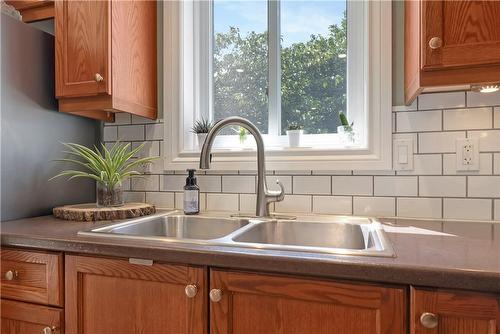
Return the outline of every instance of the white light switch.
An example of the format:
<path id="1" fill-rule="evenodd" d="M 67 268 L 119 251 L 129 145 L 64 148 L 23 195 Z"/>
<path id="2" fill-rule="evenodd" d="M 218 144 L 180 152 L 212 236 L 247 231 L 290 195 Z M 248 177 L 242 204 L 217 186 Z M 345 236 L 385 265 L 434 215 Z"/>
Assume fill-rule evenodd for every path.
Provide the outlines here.
<path id="1" fill-rule="evenodd" d="M 394 170 L 413 170 L 413 165 L 414 143 L 413 136 L 408 136 L 408 138 L 400 138 L 393 140 L 393 166 Z"/>
<path id="2" fill-rule="evenodd" d="M 469 138 L 465 139 L 456 139 L 456 171 L 478 171 L 480 167 L 479 164 L 479 142 L 478 138 Z"/>

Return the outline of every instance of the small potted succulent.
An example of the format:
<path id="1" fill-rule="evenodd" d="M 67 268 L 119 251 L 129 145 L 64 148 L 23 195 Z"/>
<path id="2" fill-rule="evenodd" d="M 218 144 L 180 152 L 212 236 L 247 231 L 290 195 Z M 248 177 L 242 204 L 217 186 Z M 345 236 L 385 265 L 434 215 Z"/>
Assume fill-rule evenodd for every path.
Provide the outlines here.
<path id="1" fill-rule="evenodd" d="M 350 124 L 346 116 L 343 112 L 339 112 L 339 117 L 341 125 L 337 127 L 337 133 L 342 137 L 340 137 L 342 142 L 346 145 L 351 145 L 355 143 L 355 133 L 353 128 L 354 124 L 352 121 Z"/>
<path id="2" fill-rule="evenodd" d="M 114 207 L 124 205 L 122 185 L 123 181 L 129 178 L 136 177 L 143 177 L 141 173 L 136 168 L 152 162 L 156 157 L 134 158 L 143 147 L 144 143 L 134 149 L 130 149 L 130 143 L 124 144 L 117 142 L 109 149 L 101 142 L 101 151 L 96 147 L 91 149 L 79 144 L 71 143 L 62 143 L 68 150 L 62 151 L 70 156 L 69 157 L 55 160 L 61 162 L 68 162 L 83 167 L 82 170 L 65 170 L 50 179 L 51 180 L 59 177 L 66 176 L 70 178 L 68 180 L 82 177 L 91 179 L 96 181 L 96 203 L 98 207 Z"/>
<path id="3" fill-rule="evenodd" d="M 297 123 L 293 122 L 288 125 L 287 130 L 286 132 L 288 137 L 289 143 L 289 147 L 298 147 L 300 146 L 300 142 L 301 136 L 303 132 L 302 126 Z"/>
<path id="4" fill-rule="evenodd" d="M 198 146 L 201 151 L 201 149 L 208 133 L 211 129 L 213 125 L 213 123 L 206 119 L 202 117 L 201 120 L 196 121 L 192 127 L 191 131 L 192 133 L 196 134 L 198 142 Z"/>
<path id="5" fill-rule="evenodd" d="M 241 145 L 244 145 L 248 137 L 248 132 L 245 128 L 241 127 L 239 127 L 236 129 L 233 130 L 238 134 L 239 141 Z"/>

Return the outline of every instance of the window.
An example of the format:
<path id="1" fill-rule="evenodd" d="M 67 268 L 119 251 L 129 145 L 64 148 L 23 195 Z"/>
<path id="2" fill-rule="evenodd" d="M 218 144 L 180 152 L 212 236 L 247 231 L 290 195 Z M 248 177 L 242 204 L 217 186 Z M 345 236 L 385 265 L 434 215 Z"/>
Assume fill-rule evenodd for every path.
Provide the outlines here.
<path id="1" fill-rule="evenodd" d="M 229 116 L 242 116 L 253 122 L 263 134 L 269 168 L 275 169 L 371 169 L 390 168 L 391 141 L 390 50 L 391 44 L 390 3 L 369 1 L 305 0 L 187 0 L 164 3 L 165 118 L 165 143 L 168 168 L 193 166 L 199 156 L 196 136 L 189 131 L 194 122 L 202 118 L 216 121 Z M 220 169 L 238 169 L 253 168 L 252 145 L 239 143 L 237 129 L 227 129 L 216 138 L 214 165 Z M 353 123 L 355 141 L 347 145 L 337 132 L 340 111 Z M 286 132 L 288 126 L 296 124 L 305 130 L 299 148 L 289 148 Z"/>

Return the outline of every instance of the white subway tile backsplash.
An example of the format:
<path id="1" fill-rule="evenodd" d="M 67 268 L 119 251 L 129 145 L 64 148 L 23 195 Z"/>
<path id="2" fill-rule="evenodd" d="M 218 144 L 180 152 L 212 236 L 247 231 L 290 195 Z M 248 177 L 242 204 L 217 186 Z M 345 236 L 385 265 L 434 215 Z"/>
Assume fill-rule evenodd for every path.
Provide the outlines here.
<path id="1" fill-rule="evenodd" d="M 418 153 L 454 153 L 456 150 L 456 138 L 465 138 L 466 136 L 465 132 L 431 132 L 429 133 L 419 133 L 418 138 L 419 139 L 418 146 Z"/>
<path id="2" fill-rule="evenodd" d="M 421 218 L 436 218 L 438 219 L 442 217 L 442 200 L 439 198 L 406 198 L 402 197 L 397 199 L 397 215 L 402 217 Z"/>
<path id="3" fill-rule="evenodd" d="M 143 148 L 133 157 L 159 157 L 160 155 L 160 142 L 158 141 L 147 141 L 143 142 L 132 142 L 131 147 L 133 149 L 137 148 L 139 146 L 144 143 L 144 144 Z"/>
<path id="4" fill-rule="evenodd" d="M 175 198 L 174 193 L 168 192 L 146 192 L 146 202 L 154 205 L 158 208 L 174 208 L 175 206 Z"/>
<path id="5" fill-rule="evenodd" d="M 126 125 L 124 126 L 119 126 L 118 129 L 118 140 L 123 141 L 142 141 L 145 139 L 144 134 L 144 128 L 143 126 L 131 125 Z"/>
<path id="6" fill-rule="evenodd" d="M 419 196 L 426 197 L 466 197 L 466 176 L 419 176 Z"/>
<path id="7" fill-rule="evenodd" d="M 256 193 L 256 176 L 230 175 L 227 176 L 222 176 L 222 192 L 233 193 Z"/>
<path id="8" fill-rule="evenodd" d="M 443 216 L 448 219 L 485 220 L 491 220 L 492 199 L 465 199 L 445 198 L 444 201 Z"/>
<path id="9" fill-rule="evenodd" d="M 276 212 L 280 212 L 307 213 L 311 212 L 312 208 L 312 197 L 304 195 L 287 195 L 283 201 L 275 203 L 275 208 Z"/>
<path id="10" fill-rule="evenodd" d="M 131 181 L 131 190 L 138 191 L 159 191 L 159 175 L 146 175 L 140 178 L 132 178 Z"/>
<path id="11" fill-rule="evenodd" d="M 468 176 L 468 197 L 483 197 L 500 198 L 500 176 Z"/>
<path id="12" fill-rule="evenodd" d="M 145 201 L 145 192 L 123 191 L 124 199 L 124 201 L 128 203 L 133 202 L 140 203 L 144 203 Z"/>
<path id="13" fill-rule="evenodd" d="M 234 194 L 212 193 L 208 193 L 206 196 L 207 205 L 207 210 L 218 211 L 239 211 L 239 198 L 238 194 Z"/>
<path id="14" fill-rule="evenodd" d="M 293 194 L 331 194 L 331 178 L 328 176 L 293 176 Z"/>
<path id="15" fill-rule="evenodd" d="M 494 163 L 493 161 L 494 168 L 493 173 L 496 174 L 500 174 L 500 153 L 495 153 L 494 156 Z"/>
<path id="16" fill-rule="evenodd" d="M 500 105 L 500 92 L 494 92 L 486 94 L 485 93 L 475 92 L 467 92 L 467 106 L 470 107 L 489 106 Z"/>
<path id="17" fill-rule="evenodd" d="M 292 192 L 292 176 L 276 175 L 269 175 L 265 177 L 267 178 L 266 179 L 269 190 L 280 190 L 279 186 L 275 183 L 278 179 L 283 185 L 285 189 L 285 194 L 291 194 Z"/>
<path id="18" fill-rule="evenodd" d="M 500 107 L 495 107 L 494 110 L 494 128 L 500 128 Z"/>
<path id="19" fill-rule="evenodd" d="M 197 178 L 197 183 L 200 189 L 200 192 L 221 192 L 221 176 L 211 175 L 198 175 Z M 184 180 L 187 176 L 187 174 L 184 178 Z"/>
<path id="20" fill-rule="evenodd" d="M 134 124 L 143 124 L 156 123 L 159 121 L 157 120 L 153 120 L 143 117 L 135 115 L 132 115 L 131 119 L 131 123 Z"/>
<path id="21" fill-rule="evenodd" d="M 160 123 L 157 123 L 153 124 L 146 124 L 145 127 L 145 134 L 146 140 L 162 140 L 163 138 L 164 129 L 164 125 Z"/>
<path id="22" fill-rule="evenodd" d="M 418 192 L 417 177 L 415 176 L 374 176 L 374 196 L 417 196 Z"/>
<path id="23" fill-rule="evenodd" d="M 407 106 L 405 105 L 393 106 L 392 111 L 395 112 L 412 111 L 418 110 L 417 109 L 417 103 L 418 99 L 415 99 L 412 103 L 411 105 Z"/>
<path id="24" fill-rule="evenodd" d="M 332 194 L 335 195 L 373 195 L 373 176 L 332 176 Z"/>
<path id="25" fill-rule="evenodd" d="M 495 199 L 494 202 L 494 220 L 500 221 L 500 199 Z M 498 232 L 498 236 L 500 240 L 500 225 L 499 223 L 496 227 L 496 228 Z"/>
<path id="26" fill-rule="evenodd" d="M 500 130 L 486 130 L 484 131 L 468 131 L 468 137 L 473 138 L 479 138 L 480 144 L 480 151 L 500 151 Z"/>
<path id="27" fill-rule="evenodd" d="M 397 117 L 396 122 L 397 132 L 410 132 L 433 131 L 441 131 L 442 127 L 442 110 L 434 110 L 432 111 L 425 111 L 405 112 L 401 112 L 397 113 Z"/>
<path id="28" fill-rule="evenodd" d="M 256 195 L 254 194 L 240 194 L 239 197 L 239 211 L 254 214 L 256 213 Z"/>
<path id="29" fill-rule="evenodd" d="M 131 123 L 131 114 L 123 112 L 124 113 L 115 113 L 115 122 L 110 124 L 120 125 L 129 124 Z"/>
<path id="30" fill-rule="evenodd" d="M 445 110 L 443 115 L 444 123 L 444 130 L 456 130 L 479 129 L 485 129 L 492 128 L 492 108 L 473 108 L 471 109 L 459 109 Z"/>
<path id="31" fill-rule="evenodd" d="M 352 215 L 352 202 L 353 200 L 351 196 L 313 196 L 313 212 L 320 214 L 329 214 L 348 215 Z"/>
<path id="32" fill-rule="evenodd" d="M 423 154 L 421 155 L 417 154 L 413 156 L 414 159 L 413 164 L 414 162 L 413 170 L 403 171 L 397 171 L 397 175 L 438 175 L 442 174 L 442 154 Z"/>
<path id="33" fill-rule="evenodd" d="M 354 197 L 353 200 L 354 215 L 368 216 L 385 217 L 390 217 L 395 216 L 395 198 L 387 197 Z"/>
<path id="34" fill-rule="evenodd" d="M 161 191 L 183 191 L 184 186 L 185 184 L 186 176 L 182 175 L 161 175 L 160 178 L 160 187 Z"/>
<path id="35" fill-rule="evenodd" d="M 116 141 L 118 137 L 117 134 L 117 127 L 115 126 L 105 126 L 103 130 L 103 141 L 107 142 L 112 141 Z"/>
<path id="36" fill-rule="evenodd" d="M 479 156 L 479 171 L 458 171 L 457 173 L 456 166 L 456 154 L 443 154 L 443 174 L 446 175 L 488 175 L 492 174 L 492 153 L 481 153 Z"/>
<path id="37" fill-rule="evenodd" d="M 418 97 L 418 110 L 440 109 L 459 108 L 465 107 L 465 92 L 445 92 L 441 93 L 423 94 Z"/>

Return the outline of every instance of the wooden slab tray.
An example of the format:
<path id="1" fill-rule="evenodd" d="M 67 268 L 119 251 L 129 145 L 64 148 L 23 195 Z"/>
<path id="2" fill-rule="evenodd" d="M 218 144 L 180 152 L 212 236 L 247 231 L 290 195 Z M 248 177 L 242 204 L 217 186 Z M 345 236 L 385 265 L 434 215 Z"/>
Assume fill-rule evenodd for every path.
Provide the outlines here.
<path id="1" fill-rule="evenodd" d="M 153 214 L 156 212 L 155 206 L 145 203 L 127 203 L 119 207 L 97 207 L 95 203 L 84 204 L 69 205 L 53 208 L 53 215 L 57 218 L 66 220 L 81 221 L 115 220 L 133 218 Z"/>

